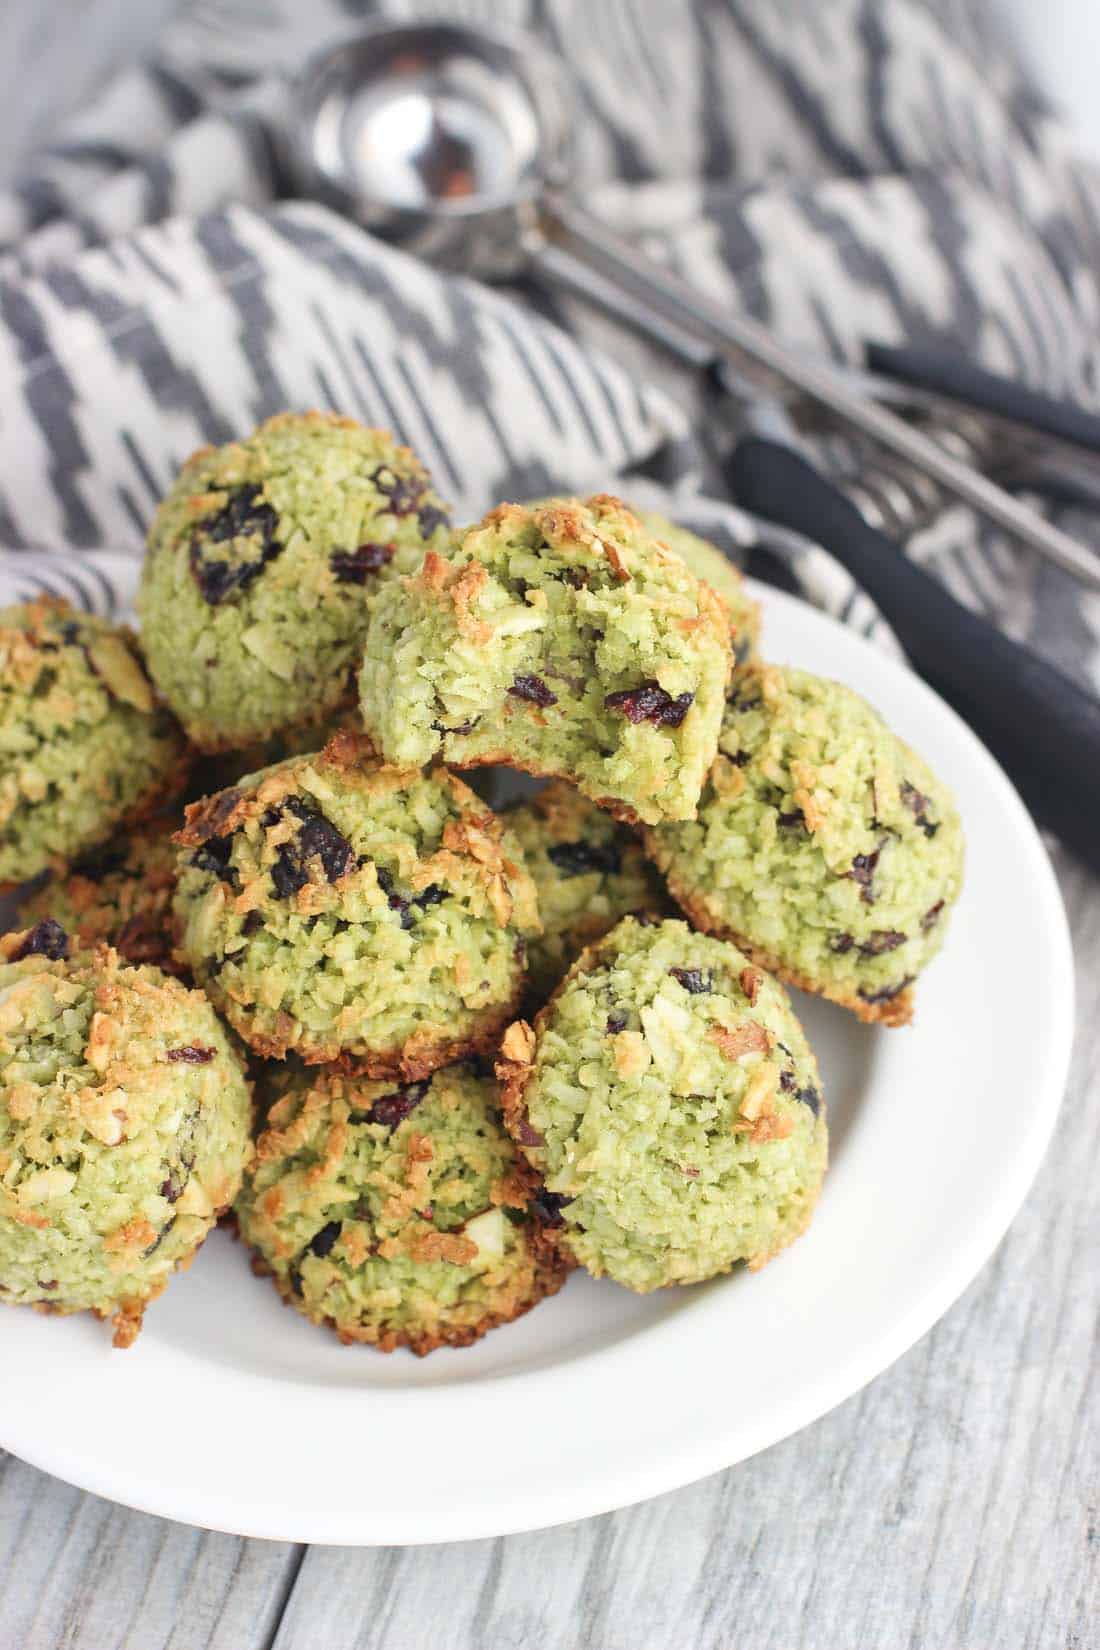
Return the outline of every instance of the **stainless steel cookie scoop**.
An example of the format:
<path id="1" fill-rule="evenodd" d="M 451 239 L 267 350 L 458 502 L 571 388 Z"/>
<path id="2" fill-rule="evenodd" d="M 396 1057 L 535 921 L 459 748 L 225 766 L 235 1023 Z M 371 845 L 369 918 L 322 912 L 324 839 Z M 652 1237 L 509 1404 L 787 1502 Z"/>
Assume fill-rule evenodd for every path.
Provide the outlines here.
<path id="1" fill-rule="evenodd" d="M 598 303 L 697 367 L 723 363 L 765 393 L 812 403 L 838 425 L 873 440 L 1092 588 L 1100 590 L 1100 559 L 931 438 L 870 398 L 849 375 L 794 353 L 751 318 L 718 305 L 614 235 L 567 197 L 573 107 L 564 66 L 537 41 L 523 33 L 446 23 L 405 25 L 381 23 L 329 48 L 307 65 L 295 88 L 292 149 L 305 190 L 360 220 L 368 229 L 444 267 L 497 276 L 526 268 L 547 282 Z"/>

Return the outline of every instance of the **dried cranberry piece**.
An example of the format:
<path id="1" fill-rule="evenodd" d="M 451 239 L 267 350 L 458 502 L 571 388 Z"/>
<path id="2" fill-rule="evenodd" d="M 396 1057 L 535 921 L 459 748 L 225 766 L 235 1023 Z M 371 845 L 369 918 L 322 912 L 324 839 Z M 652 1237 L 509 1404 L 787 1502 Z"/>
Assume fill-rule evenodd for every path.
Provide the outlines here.
<path id="1" fill-rule="evenodd" d="M 164 1180 L 159 1189 L 159 1193 L 171 1204 L 176 1202 L 182 1194 L 186 1186 L 189 1176 L 179 1179 L 174 1171 Z"/>
<path id="2" fill-rule="evenodd" d="M 389 908 L 399 913 L 401 926 L 405 930 L 411 928 L 413 919 L 409 907 L 409 901 L 395 892 L 392 874 L 383 868 L 376 867 L 376 877 L 379 887 L 387 897 Z"/>
<path id="3" fill-rule="evenodd" d="M 372 542 L 365 542 L 352 551 L 334 550 L 330 555 L 330 567 L 338 582 L 364 585 L 369 575 L 378 572 L 391 561 L 395 553 L 395 545 Z"/>
<path id="4" fill-rule="evenodd" d="M 941 899 L 928 910 L 921 920 L 921 929 L 926 932 L 935 926 L 943 912 L 945 901 Z"/>
<path id="5" fill-rule="evenodd" d="M 872 992 L 861 989 L 858 994 L 862 1001 L 872 1005 L 883 1003 L 893 1000 L 912 983 L 912 975 L 903 979 L 897 984 Z"/>
<path id="6" fill-rule="evenodd" d="M 805 821 L 801 810 L 778 813 L 777 820 L 778 825 L 785 828 L 800 827 L 805 829 Z"/>
<path id="7" fill-rule="evenodd" d="M 852 948 L 855 942 L 851 933 L 843 932 L 832 936 L 829 943 L 832 952 L 842 955 L 848 953 Z"/>
<path id="8" fill-rule="evenodd" d="M 69 940 L 65 931 L 57 921 L 47 917 L 30 929 L 19 947 L 10 960 L 17 962 L 34 955 L 41 955 L 50 960 L 65 960 L 69 954 Z"/>
<path id="9" fill-rule="evenodd" d="M 246 914 L 242 923 L 242 933 L 245 937 L 249 937 L 263 927 L 263 918 L 260 911 L 254 909 Z"/>
<path id="10" fill-rule="evenodd" d="M 37 1280 L 38 1287 L 44 1291 L 49 1292 L 55 1291 L 59 1287 L 58 1280 Z"/>
<path id="11" fill-rule="evenodd" d="M 531 702 L 542 707 L 547 707 L 558 703 L 557 697 L 538 675 L 521 674 L 516 676 L 508 691 L 509 695 Z"/>
<path id="12" fill-rule="evenodd" d="M 886 930 L 876 930 L 871 933 L 867 940 L 858 947 L 863 956 L 876 957 L 891 952 L 907 941 L 908 936 L 898 931 Z"/>
<path id="13" fill-rule="evenodd" d="M 204 842 L 191 856 L 190 863 L 197 868 L 205 871 L 225 882 L 237 892 L 240 888 L 240 880 L 235 868 L 229 863 L 232 849 L 232 836 L 213 836 Z"/>
<path id="14" fill-rule="evenodd" d="M 301 822 L 297 836 L 279 846 L 271 871 L 273 885 L 279 898 L 289 898 L 309 881 L 308 861 L 316 856 L 320 861 L 326 878 L 331 884 L 352 870 L 356 862 L 350 843 L 324 815 L 310 808 L 297 797 L 289 797 L 283 807 Z M 270 809 L 263 819 L 266 824 L 273 824 L 283 815 Z"/>
<path id="15" fill-rule="evenodd" d="M 332 1221 L 319 1230 L 311 1240 L 308 1246 L 309 1252 L 319 1258 L 324 1258 L 331 1252 L 341 1233 L 343 1223 L 339 1221 Z"/>
<path id="16" fill-rule="evenodd" d="M 426 481 L 418 476 L 401 476 L 388 466 L 383 465 L 368 473 L 368 478 L 386 501 L 389 513 L 400 516 L 416 513 L 427 488 Z"/>
<path id="17" fill-rule="evenodd" d="M 561 1227 L 564 1223 L 561 1210 L 573 1200 L 569 1197 L 542 1189 L 530 1201 L 530 1207 L 537 1220 L 545 1227 Z"/>
<path id="18" fill-rule="evenodd" d="M 440 885 L 431 884 L 415 897 L 412 903 L 417 906 L 424 908 L 432 906 L 442 902 L 448 897 L 448 891 Z"/>
<path id="19" fill-rule="evenodd" d="M 448 513 L 437 506 L 429 504 L 421 507 L 418 513 L 418 527 L 422 537 L 429 538 L 441 527 L 449 528 L 451 524 L 451 519 Z"/>
<path id="20" fill-rule="evenodd" d="M 215 515 L 197 526 L 190 545 L 189 557 L 192 574 L 205 601 L 213 607 L 248 588 L 267 564 L 280 554 L 284 546 L 274 537 L 279 520 L 273 507 L 262 500 L 262 490 L 258 485 L 250 484 L 234 490 L 225 506 Z M 208 545 L 250 540 L 255 553 L 249 558 L 230 562 L 210 555 Z"/>
<path id="21" fill-rule="evenodd" d="M 380 1124 L 392 1129 L 399 1125 L 422 1101 L 430 1088 L 430 1079 L 425 1079 L 407 1085 L 376 1100 L 367 1113 L 367 1122 Z"/>
<path id="22" fill-rule="evenodd" d="M 680 727 L 695 697 L 689 691 L 673 697 L 652 680 L 632 689 L 621 690 L 607 695 L 604 702 L 608 708 L 620 712 L 634 725 L 647 721 L 656 726 Z"/>
<path id="23" fill-rule="evenodd" d="M 298 836 L 298 844 L 303 857 L 319 857 L 327 880 L 331 883 L 348 874 L 354 867 L 355 857 L 349 842 L 326 817 L 319 813 L 308 816 Z"/>
<path id="24" fill-rule="evenodd" d="M 874 874 L 882 851 L 881 846 L 869 854 L 860 854 L 855 856 L 850 869 L 847 875 L 861 887 L 861 899 L 868 904 L 874 903 L 874 896 L 872 885 Z"/>
<path id="25" fill-rule="evenodd" d="M 673 968 L 668 971 L 689 994 L 710 994 L 713 990 L 713 976 L 698 969 L 692 968 L 687 969 Z"/>
<path id="26" fill-rule="evenodd" d="M 279 899 L 289 899 L 308 883 L 308 872 L 295 851 L 293 843 L 287 843 L 280 846 L 270 871 L 274 892 Z"/>
<path id="27" fill-rule="evenodd" d="M 619 1012 L 614 1012 L 608 1016 L 605 1029 L 607 1035 L 614 1035 L 622 1031 L 627 1026 L 627 1017 L 625 1013 Z"/>
<path id="28" fill-rule="evenodd" d="M 212 1062 L 217 1052 L 213 1047 L 197 1045 L 186 1045 L 167 1050 L 165 1057 L 169 1062 L 195 1064 L 206 1064 Z"/>
<path id="29" fill-rule="evenodd" d="M 795 1072 L 792 1068 L 785 1067 L 780 1074 L 779 1085 L 782 1092 L 795 1095 L 795 1098 L 808 1107 L 815 1117 L 820 1113 L 821 1096 L 813 1084 L 798 1088 Z"/>
<path id="30" fill-rule="evenodd" d="M 932 838 L 939 829 L 939 823 L 930 819 L 927 811 L 930 806 L 930 799 L 907 780 L 903 780 L 899 786 L 899 794 L 902 802 L 914 815 L 919 826 L 927 837 Z"/>
<path id="31" fill-rule="evenodd" d="M 547 848 L 547 857 L 563 877 L 569 878 L 595 871 L 604 874 L 618 874 L 621 868 L 621 851 L 614 842 L 606 844 L 593 844 L 579 840 L 575 842 L 554 844 Z"/>

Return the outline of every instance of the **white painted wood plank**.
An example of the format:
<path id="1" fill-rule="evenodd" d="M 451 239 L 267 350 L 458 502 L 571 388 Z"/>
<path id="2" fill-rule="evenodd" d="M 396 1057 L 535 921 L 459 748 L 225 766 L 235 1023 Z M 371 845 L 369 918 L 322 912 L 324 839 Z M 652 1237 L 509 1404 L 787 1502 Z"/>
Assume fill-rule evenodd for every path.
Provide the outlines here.
<path id="1" fill-rule="evenodd" d="M 270 1643 L 297 1570 L 301 1549 L 205 1532 L 123 1509 L 63 1484 L 8 1456 L 0 1460 L 0 1646 L 5 1650 L 250 1650 Z M 166 1435 L 166 1471 L 172 1459 Z"/>

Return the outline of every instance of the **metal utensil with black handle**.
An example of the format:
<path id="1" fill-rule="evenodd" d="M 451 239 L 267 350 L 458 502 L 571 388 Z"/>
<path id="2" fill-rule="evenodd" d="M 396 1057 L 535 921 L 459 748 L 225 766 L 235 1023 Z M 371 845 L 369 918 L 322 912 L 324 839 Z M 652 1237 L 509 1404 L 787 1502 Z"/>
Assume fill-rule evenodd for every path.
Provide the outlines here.
<path id="1" fill-rule="evenodd" d="M 856 507 L 791 446 L 753 435 L 740 442 L 730 462 L 729 478 L 737 501 L 747 509 L 824 545 L 872 598 L 894 630 L 914 667 L 964 718 L 996 756 L 1039 821 L 1054 830 L 1094 870 L 1100 873 L 1100 701 L 1047 661 L 959 603 L 938 581 L 907 558 L 892 541 L 868 525 Z"/>

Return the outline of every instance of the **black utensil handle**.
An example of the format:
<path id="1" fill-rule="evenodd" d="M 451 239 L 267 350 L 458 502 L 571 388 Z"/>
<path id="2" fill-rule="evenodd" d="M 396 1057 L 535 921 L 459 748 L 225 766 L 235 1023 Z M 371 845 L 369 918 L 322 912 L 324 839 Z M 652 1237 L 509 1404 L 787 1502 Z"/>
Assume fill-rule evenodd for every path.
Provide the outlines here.
<path id="1" fill-rule="evenodd" d="M 736 498 L 747 509 L 813 539 L 831 552 L 872 598 L 894 630 L 915 668 L 970 724 L 1005 768 L 1037 818 L 1054 830 L 1095 870 L 1100 871 L 1100 701 L 1042 658 L 960 604 L 937 580 L 906 558 L 892 541 L 869 525 L 853 504 L 791 447 L 753 436 L 740 442 L 731 460 L 730 477 Z"/>
<path id="2" fill-rule="evenodd" d="M 980 367 L 959 354 L 938 351 L 919 346 L 893 346 L 871 341 L 864 345 L 865 362 L 871 370 L 913 386 L 1008 419 L 1091 452 L 1100 454 L 1100 418 L 1069 402 L 1058 399 Z"/>

